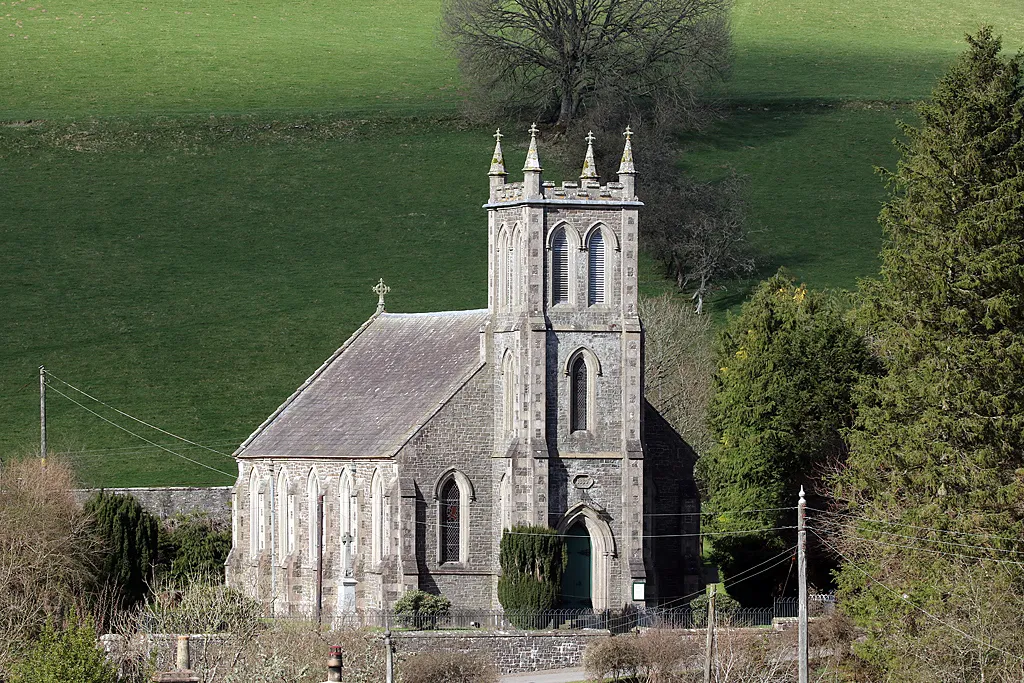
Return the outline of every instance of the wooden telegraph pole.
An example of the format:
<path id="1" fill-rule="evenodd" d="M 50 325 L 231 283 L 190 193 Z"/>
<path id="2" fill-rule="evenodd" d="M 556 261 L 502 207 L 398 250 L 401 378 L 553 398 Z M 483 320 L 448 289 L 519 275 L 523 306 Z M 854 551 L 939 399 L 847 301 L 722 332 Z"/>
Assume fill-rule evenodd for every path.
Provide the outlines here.
<path id="1" fill-rule="evenodd" d="M 715 618 L 716 585 L 712 584 L 708 604 L 706 644 L 704 668 L 704 683 L 711 683 L 712 679 L 712 672 L 714 641 Z"/>
<path id="2" fill-rule="evenodd" d="M 41 463 L 44 469 L 46 465 L 47 453 L 46 426 L 46 394 L 45 389 L 46 385 L 45 378 L 45 367 L 41 365 L 39 368 L 40 409 L 40 448 Z"/>
<path id="3" fill-rule="evenodd" d="M 808 683 L 808 603 L 806 569 L 806 505 L 804 489 L 801 485 L 797 509 L 798 513 L 798 584 L 799 588 L 798 617 L 798 683 Z"/>

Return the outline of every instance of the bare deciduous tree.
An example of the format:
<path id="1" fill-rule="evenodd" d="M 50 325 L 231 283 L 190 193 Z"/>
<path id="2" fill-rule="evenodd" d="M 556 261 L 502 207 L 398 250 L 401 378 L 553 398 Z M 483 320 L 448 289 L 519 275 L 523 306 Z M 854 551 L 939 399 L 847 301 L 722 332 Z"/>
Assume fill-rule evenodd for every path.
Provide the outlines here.
<path id="1" fill-rule="evenodd" d="M 684 103 L 695 98 L 707 80 L 721 76 L 729 61 L 730 41 L 727 17 L 728 0 L 445 0 L 442 29 L 457 54 L 461 70 L 469 84 L 496 98 L 542 114 L 556 114 L 559 126 L 569 125 L 589 103 L 602 98 L 631 101 L 669 99 Z"/>
<path id="2" fill-rule="evenodd" d="M 703 453 L 709 445 L 710 436 L 707 426 L 707 409 L 711 394 L 714 360 L 711 345 L 711 322 L 708 316 L 696 315 L 677 297 L 665 295 L 655 298 L 641 298 L 639 308 L 644 325 L 645 343 L 645 397 L 694 449 L 698 453 Z"/>
<path id="3" fill-rule="evenodd" d="M 49 617 L 60 618 L 73 606 L 83 615 L 92 608 L 90 590 L 94 585 L 99 546 L 91 533 L 88 521 L 72 495 L 73 480 L 70 468 L 51 460 L 45 468 L 38 459 L 8 460 L 0 473 L 0 671 L 4 670 L 27 639 L 33 637 Z"/>

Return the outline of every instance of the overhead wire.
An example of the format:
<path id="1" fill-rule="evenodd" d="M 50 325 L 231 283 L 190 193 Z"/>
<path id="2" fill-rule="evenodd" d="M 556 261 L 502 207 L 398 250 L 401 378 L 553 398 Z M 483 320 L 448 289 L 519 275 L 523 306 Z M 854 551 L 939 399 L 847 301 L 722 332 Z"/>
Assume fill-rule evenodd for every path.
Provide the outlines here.
<path id="1" fill-rule="evenodd" d="M 58 381 L 65 385 L 76 392 L 125 417 L 156 431 L 186 443 L 192 446 L 197 447 L 227 458 L 234 459 L 231 455 L 217 450 L 175 434 L 131 415 L 103 401 L 62 379 L 54 375 L 48 371 L 44 371 L 44 376 Z M 45 386 L 53 387 L 48 381 Z"/>
<path id="2" fill-rule="evenodd" d="M 1013 542 L 1020 542 L 1021 539 L 980 532 L 971 532 L 961 531 L 916 525 L 906 523 L 875 519 L 853 514 L 834 511 L 828 511 L 810 507 L 805 509 L 826 514 L 856 519 L 866 522 L 894 526 L 900 526 L 920 530 L 924 530 L 955 535 L 980 537 L 991 538 Z"/>
<path id="3" fill-rule="evenodd" d="M 913 603 L 906 594 L 894 590 L 859 566 L 834 546 L 812 529 L 809 531 L 816 536 L 820 541 L 845 560 L 847 564 L 860 572 L 870 581 L 876 584 L 914 609 L 924 614 L 936 622 L 973 642 L 1024 662 L 1024 657 L 1005 650 L 991 643 L 988 643 L 949 623 L 920 606 Z"/>
<path id="4" fill-rule="evenodd" d="M 891 536 L 905 539 L 925 542 L 948 546 L 1017 555 L 1024 555 L 1023 551 L 970 544 L 966 544 L 943 540 L 931 539 L 918 536 L 913 536 L 877 529 L 866 529 L 853 525 L 827 520 L 822 520 L 824 524 L 845 528 L 865 533 L 883 534 L 887 536 Z M 1021 542 L 1018 538 L 1017 543 Z"/>
<path id="5" fill-rule="evenodd" d="M 111 420 L 88 407 L 54 387 L 49 387 L 56 393 L 61 396 L 102 420 L 123 431 L 177 457 L 202 467 L 229 477 L 235 479 L 236 475 L 216 468 L 176 452 L 173 450 L 151 441 L 140 435 L 135 433 Z"/>

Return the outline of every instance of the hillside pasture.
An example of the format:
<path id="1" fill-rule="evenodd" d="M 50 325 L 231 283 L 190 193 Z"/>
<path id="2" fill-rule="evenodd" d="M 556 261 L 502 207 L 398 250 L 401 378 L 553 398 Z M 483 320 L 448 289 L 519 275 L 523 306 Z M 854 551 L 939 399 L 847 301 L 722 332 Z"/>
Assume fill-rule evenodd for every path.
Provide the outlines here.
<path id="1" fill-rule="evenodd" d="M 0 0 L 0 52 L 6 73 L 0 96 L 0 176 L 3 182 L 0 265 L 0 455 L 27 453 L 38 447 L 37 366 L 135 416 L 227 454 L 372 312 L 377 299 L 369 289 L 381 276 L 393 287 L 388 306 L 397 312 L 468 308 L 486 305 L 486 222 L 482 211 L 492 131 L 458 123 L 457 69 L 436 40 L 440 0 L 358 3 L 179 0 Z M 962 33 L 991 22 L 1011 53 L 1024 45 L 1024 21 L 1015 1 L 910 0 L 897 6 L 877 0 L 738 0 L 733 13 L 737 60 L 732 77 L 719 92 L 727 118 L 686 140 L 683 171 L 710 179 L 734 170 L 749 177 L 749 216 L 764 275 L 783 265 L 813 286 L 846 287 L 875 272 L 881 236 L 875 220 L 885 189 L 872 168 L 895 163 L 896 118 L 913 119 L 910 101 L 922 98 L 963 46 Z M 50 446 L 69 455 L 87 485 L 223 484 L 232 481 L 233 460 L 147 430 L 55 381 L 49 399 Z M 211 468 L 202 467 L 133 438 L 58 394 L 58 390 L 116 422 Z M 523 159 L 524 132 L 508 130 L 507 165 L 514 173 Z M 657 263 L 642 263 L 642 291 L 655 294 L 666 287 Z M 718 311 L 739 303 L 750 283 L 736 282 L 718 297 Z M 545 163 L 549 178 L 558 179 L 578 173 Z"/>

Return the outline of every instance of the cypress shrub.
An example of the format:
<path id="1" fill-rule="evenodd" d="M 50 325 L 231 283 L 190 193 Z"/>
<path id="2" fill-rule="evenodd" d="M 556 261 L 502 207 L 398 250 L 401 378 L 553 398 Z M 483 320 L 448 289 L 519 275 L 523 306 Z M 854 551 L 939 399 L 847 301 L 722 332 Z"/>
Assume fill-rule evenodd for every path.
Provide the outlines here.
<path id="1" fill-rule="evenodd" d="M 555 530 L 544 526 L 517 525 L 503 533 L 500 546 L 500 562 L 502 574 L 498 584 L 498 595 L 500 603 L 512 622 L 520 628 L 536 628 L 546 626 L 538 618 L 538 614 L 553 610 L 558 602 L 562 572 L 567 561 L 567 557 L 564 543 Z"/>
<path id="2" fill-rule="evenodd" d="M 152 567 L 157 555 L 159 524 L 157 518 L 144 510 L 139 502 L 131 495 L 111 494 L 102 490 L 86 503 L 85 511 L 92 518 L 95 532 L 103 544 L 106 552 L 101 569 L 101 576 L 108 586 L 116 591 L 122 604 L 126 606 L 137 603 L 145 597 Z"/>

